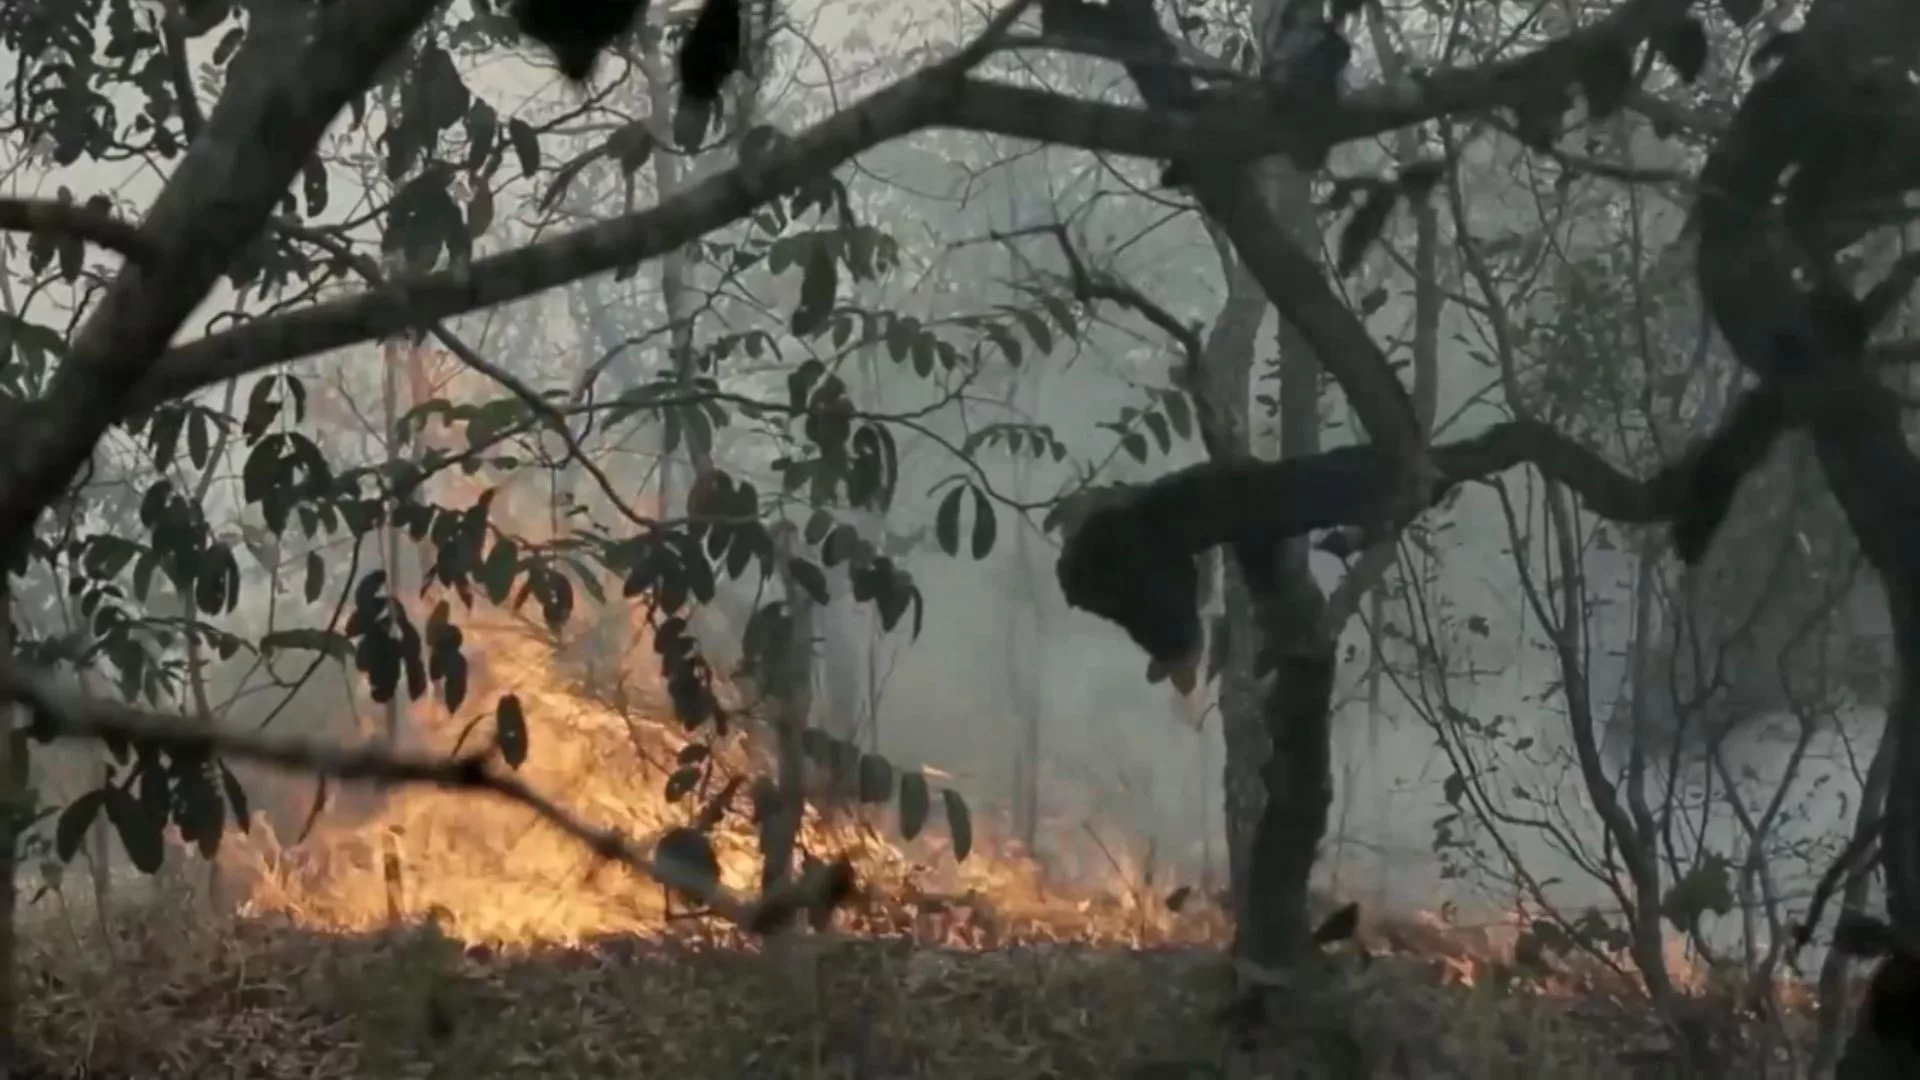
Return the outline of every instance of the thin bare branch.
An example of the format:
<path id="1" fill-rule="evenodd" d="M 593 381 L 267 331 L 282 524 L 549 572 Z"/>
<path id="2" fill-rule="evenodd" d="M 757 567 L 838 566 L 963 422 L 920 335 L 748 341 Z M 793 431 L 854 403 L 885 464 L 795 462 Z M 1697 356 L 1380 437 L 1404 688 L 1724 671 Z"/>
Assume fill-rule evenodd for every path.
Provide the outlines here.
<path id="1" fill-rule="evenodd" d="M 27 704 L 35 713 L 34 725 L 62 739 L 120 738 L 177 753 L 206 753 L 230 760 L 247 761 L 290 772 L 341 780 L 435 787 L 453 791 L 489 794 L 523 806 L 603 859 L 620 862 L 636 872 L 696 898 L 741 928 L 757 933 L 774 932 L 788 924 L 795 914 L 837 904 L 852 885 L 846 862 L 828 864 L 832 869 L 803 875 L 788 886 L 756 899 L 740 896 L 689 863 L 635 841 L 618 830 L 593 827 L 495 764 L 495 749 L 448 757 L 400 754 L 383 745 L 342 747 L 219 728 L 202 719 L 150 712 L 63 689 L 49 679 L 23 671 L 12 663 L 0 663 L 0 698 Z"/>

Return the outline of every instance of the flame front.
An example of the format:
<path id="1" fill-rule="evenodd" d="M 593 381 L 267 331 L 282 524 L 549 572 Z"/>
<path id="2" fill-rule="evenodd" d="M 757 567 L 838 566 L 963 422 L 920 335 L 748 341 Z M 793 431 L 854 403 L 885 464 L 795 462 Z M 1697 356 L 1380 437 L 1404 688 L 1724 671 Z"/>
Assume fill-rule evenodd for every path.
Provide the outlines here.
<path id="1" fill-rule="evenodd" d="M 664 934 L 687 913 L 658 886 L 621 867 L 608 865 L 519 805 L 464 793 L 396 788 L 369 817 L 350 821 L 327 815 L 304 843 L 283 849 L 267 827 L 231 850 L 250 872 L 249 911 L 280 914 L 315 928 L 357 931 L 432 913 L 456 938 L 497 944 L 572 943 L 609 934 Z M 975 851 L 963 862 L 954 861 L 938 813 L 913 843 L 896 841 L 890 806 L 808 810 L 800 841 L 809 854 L 852 856 L 865 887 L 862 898 L 840 918 L 845 930 L 977 946 L 1039 938 L 1134 944 L 1218 939 L 1225 920 L 1203 903 L 1178 913 L 1139 886 L 1123 844 L 1071 861 L 1091 869 L 1065 881 L 1020 849 L 996 814 L 975 809 Z M 616 828 L 642 842 L 690 821 L 713 790 L 668 801 L 664 784 L 688 740 L 655 686 L 643 686 L 624 710 L 596 701 L 564 673 L 544 632 L 505 612 L 477 607 L 462 624 L 474 663 L 469 699 L 486 703 L 510 691 L 524 702 L 531 748 L 522 772 L 527 782 L 594 826 Z M 734 807 L 711 832 L 725 885 L 750 894 L 761 872 L 758 845 L 743 784 Z M 406 723 L 415 743 L 445 752 L 490 736 L 489 724 L 424 703 L 412 704 Z M 742 735 L 732 734 L 713 745 L 715 789 L 730 776 L 758 776 L 770 766 Z M 1049 839 L 1064 845 L 1076 832 L 1056 822 Z M 397 891 L 386 867 L 397 856 Z"/>

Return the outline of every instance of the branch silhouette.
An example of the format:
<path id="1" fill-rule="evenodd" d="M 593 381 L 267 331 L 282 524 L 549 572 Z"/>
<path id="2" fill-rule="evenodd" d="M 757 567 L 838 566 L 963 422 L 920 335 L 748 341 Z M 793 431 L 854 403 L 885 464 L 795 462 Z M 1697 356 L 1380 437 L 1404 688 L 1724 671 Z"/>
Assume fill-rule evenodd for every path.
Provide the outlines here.
<path id="1" fill-rule="evenodd" d="M 148 263 L 158 258 L 158 251 L 140 232 L 137 226 L 93 207 L 50 199 L 0 197 L 0 231 L 19 232 L 78 239 L 116 252 L 137 263 Z"/>
<path id="2" fill-rule="evenodd" d="M 41 737 L 96 740 L 112 736 L 181 753 L 207 753 L 228 759 L 253 762 L 290 772 L 341 780 L 433 787 L 452 791 L 489 794 L 525 807 L 599 856 L 703 902 L 715 913 L 753 934 L 772 934 L 788 926 L 796 915 L 833 909 L 849 896 L 854 886 L 852 867 L 845 858 L 819 864 L 759 897 L 743 896 L 719 882 L 695 860 L 630 837 L 618 830 L 593 826 L 497 765 L 494 747 L 452 756 L 397 753 L 383 746 L 346 747 L 219 728 L 199 718 L 148 711 L 64 689 L 51 680 L 9 662 L 0 664 L 0 697 L 26 705 L 33 713 L 32 731 Z"/>

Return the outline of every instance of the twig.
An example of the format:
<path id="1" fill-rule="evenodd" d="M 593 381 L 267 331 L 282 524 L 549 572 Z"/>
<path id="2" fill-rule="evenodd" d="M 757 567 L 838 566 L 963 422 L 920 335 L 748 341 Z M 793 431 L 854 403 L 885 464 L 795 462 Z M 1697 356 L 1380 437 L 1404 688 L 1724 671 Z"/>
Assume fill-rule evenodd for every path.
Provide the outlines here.
<path id="1" fill-rule="evenodd" d="M 567 419 L 560 409 L 513 374 L 489 361 L 439 320 L 430 320 L 425 327 L 463 365 L 500 385 L 517 397 L 566 443 L 570 460 L 584 469 L 623 516 L 643 530 L 652 531 L 662 524 L 637 513 L 624 500 L 610 478 L 588 454 L 567 425 Z M 276 218 L 270 225 L 289 237 L 314 244 L 345 260 L 374 287 L 388 284 L 387 277 L 376 262 L 326 234 L 283 218 Z"/>
<path id="2" fill-rule="evenodd" d="M 1195 328 L 1179 320 L 1173 314 L 1132 285 L 1108 273 L 1091 273 L 1062 225 L 1056 224 L 991 234 L 994 240 L 1008 241 L 1027 235 L 1048 235 L 1054 237 L 1068 266 L 1069 279 L 1075 300 L 1089 307 L 1098 300 L 1114 303 L 1133 311 L 1174 340 L 1185 360 L 1174 374 L 1175 387 L 1187 393 L 1195 414 L 1196 426 L 1210 458 L 1223 461 L 1238 455 L 1227 430 L 1213 411 L 1214 398 L 1207 390 L 1204 342 Z"/>
<path id="3" fill-rule="evenodd" d="M 1012 27 L 1034 4 L 1034 0 L 1015 0 L 996 13 L 979 35 L 962 48 L 942 66 L 954 75 L 965 75 L 985 60 L 991 53 L 1002 45 Z"/>
<path id="4" fill-rule="evenodd" d="M 136 226 L 92 207 L 58 200 L 11 197 L 0 198 L 0 231 L 21 232 L 76 238 L 119 253 L 138 264 L 149 264 L 157 259 L 157 251 Z"/>
<path id="5" fill-rule="evenodd" d="M 800 877 L 758 898 L 742 897 L 687 861 L 657 850 L 650 857 L 621 831 L 591 826 L 512 775 L 493 766 L 494 749 L 452 757 L 399 754 L 384 746 L 340 747 L 213 727 L 194 718 L 151 712 L 65 690 L 43 676 L 22 671 L 16 664 L 0 662 L 0 697 L 31 706 L 37 731 L 65 739 L 122 738 L 179 753 L 205 753 L 294 772 L 338 779 L 436 787 L 456 791 L 487 793 L 522 805 L 605 860 L 616 861 L 668 887 L 697 898 L 714 911 L 747 931 L 766 935 L 786 927 L 796 914 L 837 907 L 853 889 L 852 869 L 845 858 L 813 867 Z"/>
<path id="6" fill-rule="evenodd" d="M 1814 931 L 1823 917 L 1825 906 L 1842 881 L 1851 876 L 1868 851 L 1884 832 L 1885 817 L 1881 816 L 1861 827 L 1846 847 L 1822 874 L 1812 895 L 1806 916 L 1793 929 L 1793 940 L 1785 959 L 1789 967 L 1795 966 L 1800 949 L 1811 941 Z"/>

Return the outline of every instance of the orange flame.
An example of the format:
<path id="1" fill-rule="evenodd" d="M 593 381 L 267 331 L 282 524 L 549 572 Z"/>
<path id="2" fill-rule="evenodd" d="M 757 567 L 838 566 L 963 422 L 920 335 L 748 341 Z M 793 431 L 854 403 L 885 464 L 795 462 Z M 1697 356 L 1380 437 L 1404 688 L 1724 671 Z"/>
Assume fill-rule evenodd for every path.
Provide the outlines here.
<path id="1" fill-rule="evenodd" d="M 369 931 L 391 919 L 435 914 L 456 938 L 500 944 L 579 941 L 605 934 L 662 934 L 684 913 L 670 907 L 662 889 L 620 868 L 595 865 L 594 856 L 517 805 L 453 793 L 401 788 L 387 793 L 376 813 L 358 822 L 327 819 L 302 846 L 282 849 L 267 828 L 232 849 L 252 870 L 248 910 L 282 914 L 316 928 Z M 975 812 L 975 851 L 956 863 L 937 817 L 913 843 L 890 839 L 892 810 L 882 807 L 810 808 L 802 828 L 802 847 L 815 855 L 851 854 L 867 886 L 865 898 L 841 916 L 846 929 L 976 946 L 1037 937 L 1128 943 L 1217 939 L 1225 921 L 1203 903 L 1181 915 L 1125 883 L 1133 869 L 1125 849 L 1100 853 L 1107 872 L 1064 881 L 1012 841 L 997 814 Z M 476 608 L 463 623 L 473 664 L 470 699 L 487 702 L 510 690 L 522 699 L 531 736 L 524 777 L 583 818 L 644 840 L 691 821 L 703 804 L 700 793 L 669 802 L 663 783 L 688 741 L 655 685 L 645 684 L 624 711 L 598 701 L 566 676 L 544 632 L 504 612 Z M 743 785 L 738 804 L 711 833 L 726 885 L 751 892 L 761 865 Z M 488 736 L 486 725 L 416 702 L 407 721 L 419 743 L 449 751 Z M 714 744 L 715 774 L 751 776 L 767 771 L 767 760 L 740 734 Z M 398 852 L 401 873 L 398 894 L 388 885 L 387 850 Z"/>

